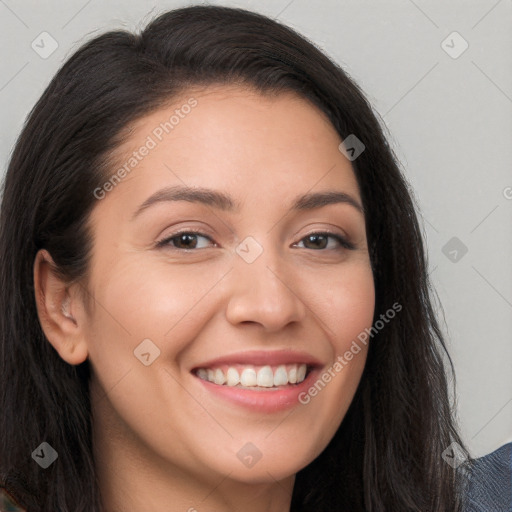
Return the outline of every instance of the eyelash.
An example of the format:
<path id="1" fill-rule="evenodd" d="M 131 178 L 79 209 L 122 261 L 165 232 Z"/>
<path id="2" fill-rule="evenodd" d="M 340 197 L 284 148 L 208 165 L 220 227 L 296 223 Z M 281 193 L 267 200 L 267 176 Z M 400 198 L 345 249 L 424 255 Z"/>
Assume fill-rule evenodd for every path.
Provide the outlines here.
<path id="1" fill-rule="evenodd" d="M 302 241 L 311 236 L 325 235 L 336 240 L 340 245 L 342 249 L 353 250 L 357 247 L 341 235 L 325 231 L 319 231 L 317 232 L 313 232 L 308 234 L 299 241 Z M 199 231 L 189 229 L 189 230 L 180 231 L 158 242 L 157 247 L 161 248 L 169 245 L 170 242 L 185 234 L 201 236 L 207 239 L 211 242 L 214 242 L 209 236 Z M 188 249 L 172 248 L 173 250 L 182 251 L 197 251 L 202 249 Z M 320 251 L 330 250 L 328 249 L 317 249 Z M 338 250 L 336 249 L 329 249 L 331 250 Z"/>

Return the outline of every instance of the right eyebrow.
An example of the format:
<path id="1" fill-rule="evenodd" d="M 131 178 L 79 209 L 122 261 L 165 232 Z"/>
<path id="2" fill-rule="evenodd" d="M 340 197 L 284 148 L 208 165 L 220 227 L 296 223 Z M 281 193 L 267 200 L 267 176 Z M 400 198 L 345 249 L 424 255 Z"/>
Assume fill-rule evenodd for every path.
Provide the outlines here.
<path id="1" fill-rule="evenodd" d="M 133 214 L 132 220 L 145 210 L 154 204 L 167 201 L 184 201 L 201 203 L 225 211 L 240 211 L 240 205 L 233 200 L 230 196 L 221 192 L 202 187 L 172 186 L 174 187 L 166 187 L 158 191 L 145 200 Z"/>

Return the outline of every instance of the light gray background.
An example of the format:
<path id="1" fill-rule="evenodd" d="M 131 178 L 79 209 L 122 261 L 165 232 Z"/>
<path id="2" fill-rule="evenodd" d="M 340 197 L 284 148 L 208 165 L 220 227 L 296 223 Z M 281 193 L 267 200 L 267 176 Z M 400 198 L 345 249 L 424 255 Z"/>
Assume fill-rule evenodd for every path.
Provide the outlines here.
<path id="1" fill-rule="evenodd" d="M 421 209 L 431 275 L 444 310 L 449 347 L 456 369 L 458 415 L 463 436 L 474 456 L 480 456 L 512 440 L 512 169 L 512 0 L 446 1 L 395 0 L 382 2 L 355 0 L 248 0 L 209 3 L 249 8 L 279 19 L 311 39 L 340 64 L 359 83 L 389 131 L 388 136 L 412 186 Z M 5 173 L 8 157 L 25 118 L 62 62 L 89 38 L 112 28 L 140 29 L 154 16 L 168 9 L 189 4 L 180 1 L 100 0 L 0 0 L 0 110 L 1 114 L 0 151 L 1 173 Z M 55 53 L 43 59 L 30 46 L 46 31 L 59 43 Z M 469 249 L 461 258 L 460 247 L 444 246 L 454 236 Z M 456 30 L 470 47 L 455 59 L 445 51 L 460 53 L 464 42 L 456 36 L 447 37 Z"/>

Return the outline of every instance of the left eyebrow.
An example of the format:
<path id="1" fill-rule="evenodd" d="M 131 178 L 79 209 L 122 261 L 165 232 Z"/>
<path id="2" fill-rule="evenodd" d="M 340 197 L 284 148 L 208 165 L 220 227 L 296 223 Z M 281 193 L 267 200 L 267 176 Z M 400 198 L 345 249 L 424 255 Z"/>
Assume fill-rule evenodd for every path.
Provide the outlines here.
<path id="1" fill-rule="evenodd" d="M 343 203 L 353 206 L 357 210 L 364 215 L 364 208 L 359 202 L 350 195 L 344 192 L 338 191 L 322 191 L 324 192 L 308 193 L 298 197 L 294 202 L 292 206 L 292 210 L 309 210 L 332 204 Z"/>
<path id="2" fill-rule="evenodd" d="M 132 217 L 132 220 L 149 207 L 157 203 L 169 201 L 184 201 L 200 203 L 225 211 L 236 212 L 240 212 L 240 204 L 235 201 L 228 195 L 222 192 L 202 187 L 173 186 L 164 188 L 156 192 L 144 201 L 134 213 Z M 333 204 L 347 204 L 352 206 L 359 212 L 364 215 L 364 210 L 361 204 L 349 194 L 339 191 L 322 191 L 324 192 L 307 193 L 297 197 L 292 203 L 291 210 L 300 211 L 310 210 Z"/>

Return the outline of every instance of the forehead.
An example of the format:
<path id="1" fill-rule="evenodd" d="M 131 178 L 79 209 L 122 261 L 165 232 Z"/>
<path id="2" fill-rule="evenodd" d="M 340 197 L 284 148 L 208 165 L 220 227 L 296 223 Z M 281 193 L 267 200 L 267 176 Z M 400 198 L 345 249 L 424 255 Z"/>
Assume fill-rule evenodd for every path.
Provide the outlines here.
<path id="1" fill-rule="evenodd" d="M 338 149 L 341 139 L 325 114 L 307 100 L 292 92 L 286 92 L 275 95 L 262 94 L 246 86 L 218 86 L 188 89 L 164 106 L 140 119 L 131 127 L 130 134 L 116 151 L 112 171 L 125 166 L 129 175 L 116 188 L 116 193 L 125 188 L 124 196 L 131 188 L 139 197 L 154 192 L 157 187 L 177 184 L 194 187 L 227 188 L 246 197 L 282 199 L 284 193 L 295 191 L 303 193 L 316 188 L 338 187 L 355 196 L 359 196 L 357 182 L 350 162 Z M 128 161 L 134 164 L 132 168 L 126 167 Z"/>

